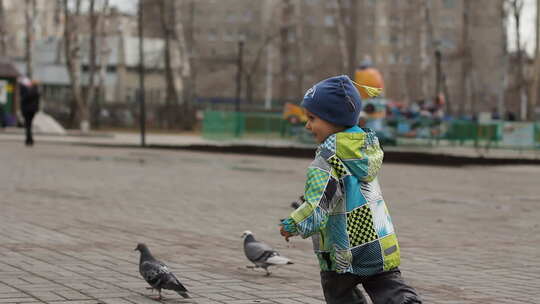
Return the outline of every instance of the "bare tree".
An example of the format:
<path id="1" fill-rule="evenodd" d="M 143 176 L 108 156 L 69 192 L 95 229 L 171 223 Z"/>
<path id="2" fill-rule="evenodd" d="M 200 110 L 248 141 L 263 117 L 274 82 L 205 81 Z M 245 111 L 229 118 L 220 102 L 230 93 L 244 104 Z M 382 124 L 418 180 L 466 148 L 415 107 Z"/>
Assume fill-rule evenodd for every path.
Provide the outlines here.
<path id="1" fill-rule="evenodd" d="M 422 0 L 421 4 L 422 8 L 424 21 L 422 35 L 423 46 L 421 50 L 422 52 L 422 62 L 421 66 L 422 74 L 422 88 L 424 99 L 431 95 L 431 89 L 432 85 L 434 61 L 435 49 L 435 40 L 434 35 L 433 22 L 431 16 L 431 2 L 428 0 Z"/>
<path id="2" fill-rule="evenodd" d="M 461 63 L 461 75 L 460 79 L 461 83 L 461 99 L 458 110 L 459 115 L 464 115 L 467 110 L 471 110 L 471 91 L 472 93 L 471 84 L 471 66 L 472 62 L 470 48 L 469 46 L 470 42 L 469 26 L 470 22 L 470 1 L 466 0 L 462 0 L 462 25 L 460 49 Z"/>
<path id="3" fill-rule="evenodd" d="M 337 36 L 341 57 L 341 70 L 353 78 L 356 67 L 357 57 L 357 52 L 358 22 L 359 18 L 357 17 L 359 0 L 332 0 L 337 1 L 337 5 L 335 15 L 337 22 L 336 21 Z"/>
<path id="4" fill-rule="evenodd" d="M 161 25 L 163 33 L 165 46 L 164 49 L 165 76 L 166 80 L 166 100 L 168 105 L 174 105 L 178 104 L 178 93 L 173 69 L 172 41 L 174 39 L 174 35 L 176 24 L 175 12 L 174 7 L 174 2 L 169 0 L 160 0 L 160 13 Z"/>
<path id="5" fill-rule="evenodd" d="M 4 4 L 3 0 L 0 0 L 0 57 L 3 57 L 7 55 L 7 32 L 5 19 L 5 15 Z"/>
<path id="6" fill-rule="evenodd" d="M 282 100 L 286 100 L 291 97 L 290 92 L 290 65 L 291 61 L 290 54 L 291 49 L 290 42 L 290 36 L 293 35 L 292 28 L 292 19 L 294 11 L 294 7 L 291 2 L 291 0 L 283 0 L 282 4 L 281 15 L 281 24 L 279 25 L 280 33 L 280 51 L 281 67 L 280 92 L 280 96 Z"/>
<path id="7" fill-rule="evenodd" d="M 70 2 L 69 0 L 64 0 L 63 5 L 65 25 L 64 28 L 64 45 L 66 65 L 70 80 L 73 102 L 75 109 L 75 121 L 78 121 L 81 132 L 87 133 L 90 127 L 89 122 L 89 111 L 88 106 L 82 95 L 81 81 L 80 56 L 80 47 L 78 23 L 81 11 L 81 0 L 76 0 L 75 5 L 74 12 L 72 13 L 69 6 Z"/>
<path id="8" fill-rule="evenodd" d="M 188 17 L 185 26 L 183 20 L 180 21 L 183 31 L 178 33 L 183 34 L 183 39 L 179 39 L 182 43 L 182 47 L 184 54 L 183 58 L 182 75 L 184 87 L 183 88 L 183 102 L 186 109 L 189 108 L 190 103 L 194 97 L 195 91 L 195 79 L 196 71 L 194 61 L 194 52 L 195 42 L 194 38 L 195 6 L 195 0 L 189 0 L 183 8 L 188 12 Z"/>
<path id="9" fill-rule="evenodd" d="M 97 13 L 95 6 L 95 0 L 91 0 L 89 12 L 90 36 L 89 75 L 88 92 L 86 96 L 86 104 L 93 109 L 94 122 L 97 128 L 100 122 L 99 117 L 105 91 L 104 85 L 108 57 L 112 51 L 108 47 L 106 38 L 107 34 L 105 28 L 106 18 L 105 18 L 109 5 L 109 0 L 104 0 L 102 3 L 101 10 Z M 95 84 L 96 80 L 97 75 L 97 85 Z"/>
<path id="10" fill-rule="evenodd" d="M 144 12 L 142 2 L 143 1 L 139 0 L 138 4 L 137 19 L 138 37 L 139 43 L 138 47 L 139 55 L 139 95 L 140 119 L 141 145 L 142 147 L 146 146 L 146 114 L 145 91 L 145 79 L 144 38 L 144 33 L 143 22 Z"/>
<path id="11" fill-rule="evenodd" d="M 178 94 L 179 100 L 181 104 L 181 127 L 184 129 L 191 129 L 196 122 L 195 113 L 190 106 L 190 100 L 192 97 L 193 88 L 192 57 L 192 50 L 193 36 L 190 37 L 190 43 L 188 40 L 183 18 L 179 17 L 174 19 L 173 38 L 173 71 L 175 76 L 175 80 L 181 94 Z M 192 0 L 188 3 L 189 9 L 189 17 L 188 22 L 192 23 L 194 16 L 194 2 Z M 182 6 L 178 7 L 177 4 L 179 2 L 174 2 L 173 7 L 174 15 L 181 16 Z M 193 31 L 193 25 L 191 24 L 191 31 Z M 178 8 L 180 8 L 180 12 L 178 12 Z"/>
<path id="12" fill-rule="evenodd" d="M 265 39 L 258 48 L 255 57 L 251 63 L 248 67 L 245 72 L 246 90 L 246 98 L 249 103 L 253 102 L 254 84 L 254 76 L 256 75 L 259 68 L 263 53 L 267 48 L 270 43 L 278 37 L 280 36 L 280 32 L 267 32 Z"/>
<path id="13" fill-rule="evenodd" d="M 304 13 L 303 0 L 297 0 L 295 8 L 295 32 L 296 70 L 296 86 L 295 91 L 297 95 L 295 99 L 300 100 L 300 98 L 303 94 L 304 86 L 303 88 L 304 76 L 304 59 L 305 55 L 304 40 Z"/>
<path id="14" fill-rule="evenodd" d="M 25 45 L 25 50 L 26 72 L 28 78 L 33 78 L 33 56 L 34 36 L 35 32 L 34 31 L 34 22 L 36 14 L 36 0 L 25 0 L 25 26 L 26 30 Z"/>
<path id="15" fill-rule="evenodd" d="M 530 89 L 529 98 L 529 110 L 528 120 L 534 121 L 536 113 L 536 107 L 540 104 L 539 100 L 538 92 L 540 88 L 540 0 L 536 0 L 536 27 L 535 31 L 536 35 L 535 44 L 535 60 L 533 72 L 533 81 Z"/>
<path id="16" fill-rule="evenodd" d="M 88 62 L 89 60 L 88 79 L 87 90 L 84 103 L 87 105 L 93 104 L 95 94 L 95 90 L 94 86 L 97 67 L 96 63 L 97 61 L 97 45 L 98 17 L 95 6 L 95 0 L 90 0 L 89 9 L 88 15 L 89 15 L 90 34 L 89 47 L 89 55 Z"/>
<path id="17" fill-rule="evenodd" d="M 520 106 L 521 111 L 520 119 L 527 119 L 527 98 L 524 85 L 525 80 L 523 68 L 523 51 L 520 32 L 521 28 L 521 15 L 524 3 L 523 0 L 508 0 L 509 5 L 512 16 L 514 20 L 514 23 L 516 35 L 516 66 L 517 70 L 516 89 L 518 93 L 517 95 L 520 101 Z"/>
<path id="18" fill-rule="evenodd" d="M 337 32 L 337 37 L 341 58 L 341 71 L 347 71 L 350 65 L 348 51 L 349 47 L 346 35 L 347 22 L 349 21 L 344 5 L 343 0 L 334 0 L 337 1 L 337 7 L 335 11 L 336 26 Z"/>

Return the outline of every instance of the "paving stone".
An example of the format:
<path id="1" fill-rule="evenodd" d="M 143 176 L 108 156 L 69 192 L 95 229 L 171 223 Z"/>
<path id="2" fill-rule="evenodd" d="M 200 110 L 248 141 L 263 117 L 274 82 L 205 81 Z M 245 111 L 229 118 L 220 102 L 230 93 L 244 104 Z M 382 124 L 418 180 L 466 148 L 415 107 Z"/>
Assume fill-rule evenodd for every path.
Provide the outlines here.
<path id="1" fill-rule="evenodd" d="M 185 300 L 173 292 L 165 290 L 164 295 L 174 303 L 252 303 L 323 303 L 317 262 L 312 252 L 310 240 L 295 239 L 287 245 L 278 234 L 277 221 L 291 211 L 288 205 L 302 190 L 308 159 L 300 159 L 140 149 L 119 149 L 41 144 L 37 143 L 32 149 L 2 141 L 0 136 L 0 164 L 0 189 L 1 197 L 0 229 L 0 303 L 35 303 L 41 300 L 48 303 L 92 304 L 103 303 L 155 303 L 138 272 L 138 254 L 132 250 L 138 242 L 146 242 L 157 257 L 165 261 L 191 292 L 193 300 Z M 538 177 L 540 172 L 539 166 L 473 167 L 435 167 L 385 163 L 380 176 L 384 195 L 397 230 L 402 252 L 402 271 L 405 279 L 419 291 L 426 303 L 536 303 L 540 297 L 540 264 L 537 246 L 540 242 Z M 241 232 L 248 229 L 296 262 L 291 267 L 277 268 L 270 277 L 245 269 L 247 261 L 242 251 Z"/>

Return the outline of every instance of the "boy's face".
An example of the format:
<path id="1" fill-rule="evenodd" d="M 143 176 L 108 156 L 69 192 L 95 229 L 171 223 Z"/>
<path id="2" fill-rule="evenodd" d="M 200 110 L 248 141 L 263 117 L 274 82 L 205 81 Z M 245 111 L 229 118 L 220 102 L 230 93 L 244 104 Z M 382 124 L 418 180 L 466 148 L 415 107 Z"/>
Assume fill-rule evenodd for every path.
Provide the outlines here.
<path id="1" fill-rule="evenodd" d="M 311 132 L 315 138 L 316 142 L 320 144 L 330 135 L 344 130 L 344 127 L 337 126 L 320 118 L 306 109 L 305 109 L 307 120 L 305 128 Z"/>

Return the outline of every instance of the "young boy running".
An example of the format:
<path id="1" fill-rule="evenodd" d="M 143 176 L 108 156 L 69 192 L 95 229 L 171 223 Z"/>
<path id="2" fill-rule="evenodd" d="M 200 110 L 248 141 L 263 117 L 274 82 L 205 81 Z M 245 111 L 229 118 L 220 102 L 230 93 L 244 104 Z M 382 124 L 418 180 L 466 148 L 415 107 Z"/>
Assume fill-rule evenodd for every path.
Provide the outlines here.
<path id="1" fill-rule="evenodd" d="M 364 130 L 357 126 L 361 105 L 360 95 L 348 76 L 337 76 L 323 80 L 315 85 L 306 92 L 302 104 L 307 114 L 308 120 L 305 127 L 311 132 L 319 145 L 317 149 L 315 158 L 307 170 L 307 179 L 304 192 L 305 202 L 281 223 L 281 235 L 287 239 L 292 236 L 299 235 L 305 238 L 312 236 L 315 250 L 321 269 L 321 282 L 326 302 L 330 304 L 367 303 L 357 285 L 361 283 L 374 304 L 385 303 L 422 303 L 416 291 L 405 283 L 398 268 L 400 264 L 400 253 L 397 238 L 378 182 L 377 175 L 383 160 L 383 152 L 374 131 Z"/>

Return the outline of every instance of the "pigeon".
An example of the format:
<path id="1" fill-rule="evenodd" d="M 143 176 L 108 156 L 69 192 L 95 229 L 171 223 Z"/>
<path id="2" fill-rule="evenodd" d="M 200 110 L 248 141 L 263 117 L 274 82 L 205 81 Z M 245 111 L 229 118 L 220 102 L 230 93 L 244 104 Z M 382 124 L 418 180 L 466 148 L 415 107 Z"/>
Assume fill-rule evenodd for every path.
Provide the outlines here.
<path id="1" fill-rule="evenodd" d="M 187 293 L 189 291 L 183 286 L 175 275 L 168 269 L 167 265 L 153 257 L 148 247 L 140 242 L 134 250 L 140 251 L 139 272 L 145 280 L 151 287 L 152 290 L 157 289 L 159 293 L 158 301 L 162 299 L 161 290 L 166 289 L 175 291 L 184 298 L 191 298 Z"/>
<path id="2" fill-rule="evenodd" d="M 282 256 L 268 245 L 262 242 L 256 241 L 251 231 L 244 231 L 242 237 L 244 240 L 244 252 L 246 256 L 255 266 L 246 266 L 253 269 L 258 268 L 262 268 L 266 271 L 266 275 L 268 276 L 272 273 L 268 269 L 268 267 L 277 265 L 281 265 L 294 264 L 287 258 Z"/>

